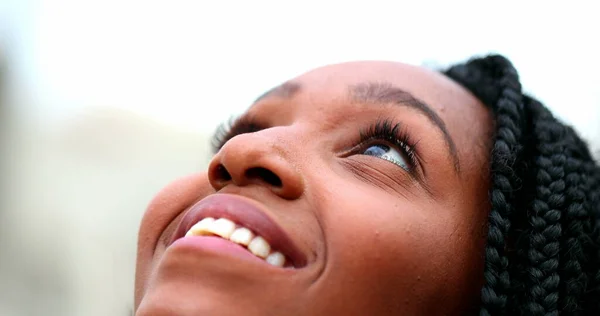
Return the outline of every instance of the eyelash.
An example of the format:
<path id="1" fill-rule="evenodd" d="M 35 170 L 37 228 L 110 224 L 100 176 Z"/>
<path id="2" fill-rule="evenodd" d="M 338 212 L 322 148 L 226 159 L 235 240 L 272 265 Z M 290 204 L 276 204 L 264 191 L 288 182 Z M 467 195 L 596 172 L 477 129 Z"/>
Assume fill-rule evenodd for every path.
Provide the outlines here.
<path id="1" fill-rule="evenodd" d="M 411 173 L 415 172 L 419 159 L 417 153 L 417 142 L 413 141 L 399 123 L 394 123 L 388 119 L 379 119 L 366 128 L 360 130 L 359 135 L 359 145 L 356 146 L 358 150 L 363 150 L 376 143 L 382 141 L 403 152 L 407 158 Z M 230 139 L 240 134 L 257 132 L 267 127 L 259 122 L 252 116 L 245 115 L 237 118 L 232 118 L 220 124 L 217 128 L 212 140 L 212 146 L 215 153 L 219 151 Z"/>
<path id="2" fill-rule="evenodd" d="M 266 128 L 264 125 L 259 122 L 253 117 L 248 115 L 246 115 L 236 118 L 232 118 L 220 124 L 217 128 L 212 139 L 211 145 L 212 145 L 214 153 L 218 152 L 225 144 L 229 140 L 234 137 L 241 134 L 250 133 L 256 132 Z"/>
<path id="3" fill-rule="evenodd" d="M 402 129 L 400 123 L 394 123 L 388 119 L 378 119 L 375 123 L 360 131 L 360 141 L 358 147 L 359 149 L 364 150 L 373 145 L 382 141 L 403 152 L 408 159 L 409 169 L 408 171 L 412 173 L 416 171 L 416 167 L 419 163 L 419 160 L 417 152 L 417 142 L 414 142 L 406 131 Z"/>

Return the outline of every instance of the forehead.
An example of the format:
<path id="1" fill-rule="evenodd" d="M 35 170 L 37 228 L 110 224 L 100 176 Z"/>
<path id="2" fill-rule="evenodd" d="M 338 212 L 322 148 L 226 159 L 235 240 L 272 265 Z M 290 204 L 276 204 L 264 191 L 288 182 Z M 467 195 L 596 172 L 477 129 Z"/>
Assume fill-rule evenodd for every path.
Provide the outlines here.
<path id="1" fill-rule="evenodd" d="M 391 85 L 407 92 L 430 107 L 444 123 L 449 134 L 456 146 L 459 157 L 463 165 L 474 163 L 468 156 L 474 152 L 473 146 L 485 147 L 489 145 L 493 125 L 490 111 L 475 97 L 467 90 L 455 82 L 438 72 L 423 68 L 399 63 L 382 61 L 365 61 L 330 65 L 310 71 L 298 77 L 291 80 L 266 94 L 263 99 L 279 98 L 297 101 L 288 103 L 286 107 L 297 107 L 293 112 L 304 111 L 319 111 L 326 108 L 331 109 L 326 113 L 341 113 L 336 109 L 332 109 L 331 106 L 349 106 L 346 100 L 350 95 L 349 91 L 351 87 L 367 83 L 383 83 Z"/>
<path id="2" fill-rule="evenodd" d="M 338 98 L 348 94 L 348 87 L 355 86 L 367 82 L 385 82 L 408 92 L 431 107 L 444 121 L 449 120 L 448 124 L 455 119 L 451 113 L 464 112 L 472 115 L 458 115 L 463 119 L 474 117 L 480 118 L 488 112 L 481 102 L 468 91 L 458 84 L 440 73 L 428 69 L 400 63 L 380 61 L 368 61 L 337 64 L 315 69 L 296 78 L 286 84 L 291 87 L 281 94 L 288 94 L 309 95 L 320 98 Z"/>

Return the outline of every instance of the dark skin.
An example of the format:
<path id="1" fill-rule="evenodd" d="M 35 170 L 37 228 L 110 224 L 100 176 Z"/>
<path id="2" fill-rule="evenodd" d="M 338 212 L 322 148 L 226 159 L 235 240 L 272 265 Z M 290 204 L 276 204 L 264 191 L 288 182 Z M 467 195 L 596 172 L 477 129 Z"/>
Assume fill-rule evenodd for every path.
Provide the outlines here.
<path id="1" fill-rule="evenodd" d="M 229 140 L 213 158 L 207 172 L 191 175 L 169 185 L 153 199 L 142 220 L 139 236 L 135 290 L 136 315 L 458 315 L 470 311 L 478 305 L 482 280 L 485 229 L 489 207 L 489 149 L 493 127 L 491 114 L 483 104 L 465 89 L 440 74 L 421 68 L 390 62 L 357 62 L 327 66 L 307 73 L 266 94 L 251 106 L 247 113 L 267 127 L 259 131 L 238 135 Z M 289 235 L 306 257 L 306 265 L 298 269 L 280 268 L 215 252 L 186 251 L 167 246 L 182 217 L 193 204 L 216 192 L 241 195 L 257 203 Z M 359 133 L 382 118 L 399 123 L 403 132 L 414 142 L 410 147 L 416 151 L 417 163 L 411 167 L 409 155 L 395 143 L 375 139 L 361 145 Z M 250 175 L 245 171 L 257 167 L 269 170 L 281 180 L 278 187 L 259 175 Z M 367 148 L 383 144 L 394 161 L 376 155 L 367 155 Z M 232 179 L 221 176 L 218 168 L 225 167 Z"/>

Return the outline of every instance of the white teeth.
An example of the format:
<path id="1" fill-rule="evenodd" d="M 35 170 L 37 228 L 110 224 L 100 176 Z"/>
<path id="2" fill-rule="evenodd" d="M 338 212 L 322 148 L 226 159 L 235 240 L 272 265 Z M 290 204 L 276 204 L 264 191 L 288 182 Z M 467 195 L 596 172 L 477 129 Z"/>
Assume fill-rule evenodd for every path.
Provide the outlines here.
<path id="1" fill-rule="evenodd" d="M 214 234 L 226 239 L 230 239 L 229 238 L 234 231 L 236 226 L 235 223 L 228 219 L 224 218 L 220 218 L 216 220 L 209 226 L 209 231 Z"/>
<path id="2" fill-rule="evenodd" d="M 215 221 L 215 219 L 210 217 L 208 217 L 201 220 L 201 221 L 197 223 L 186 233 L 186 237 L 191 236 L 199 236 L 208 235 L 212 234 L 209 229 Z"/>
<path id="3" fill-rule="evenodd" d="M 263 259 L 268 263 L 274 266 L 281 267 L 285 266 L 286 258 L 281 252 L 275 251 L 271 252 L 271 246 L 263 237 L 255 235 L 250 229 L 236 225 L 233 221 L 225 218 L 221 218 L 215 219 L 208 216 L 192 226 L 185 236 L 208 236 L 216 235 L 245 247 L 254 255 Z"/>
<path id="4" fill-rule="evenodd" d="M 265 258 L 269 255 L 270 250 L 270 246 L 267 241 L 263 238 L 259 236 L 257 236 L 252 240 L 248 246 L 248 250 L 254 254 L 255 255 L 264 259 Z"/>
<path id="5" fill-rule="evenodd" d="M 283 254 L 279 252 L 271 252 L 273 253 L 269 254 L 265 260 L 270 264 L 275 266 L 282 267 L 284 266 L 285 262 L 285 258 Z"/>
<path id="6" fill-rule="evenodd" d="M 238 228 L 233 232 L 229 238 L 232 241 L 238 244 L 245 245 L 243 246 L 248 246 L 254 237 L 254 234 L 248 229 L 244 227 L 239 227 L 241 228 Z"/>

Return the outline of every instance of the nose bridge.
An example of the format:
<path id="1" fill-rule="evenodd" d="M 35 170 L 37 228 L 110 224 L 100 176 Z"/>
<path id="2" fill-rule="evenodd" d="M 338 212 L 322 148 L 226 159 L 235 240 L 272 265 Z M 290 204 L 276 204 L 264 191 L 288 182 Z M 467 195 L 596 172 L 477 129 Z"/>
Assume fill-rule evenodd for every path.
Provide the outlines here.
<path id="1" fill-rule="evenodd" d="M 276 129 L 286 127 L 279 127 L 258 132 L 238 135 L 229 140 L 214 157 L 209 166 L 209 180 L 215 189 L 219 190 L 228 185 L 245 186 L 252 184 L 268 187 L 272 192 L 286 199 L 294 199 L 299 197 L 304 191 L 303 179 L 295 160 L 287 139 L 282 136 Z"/>

